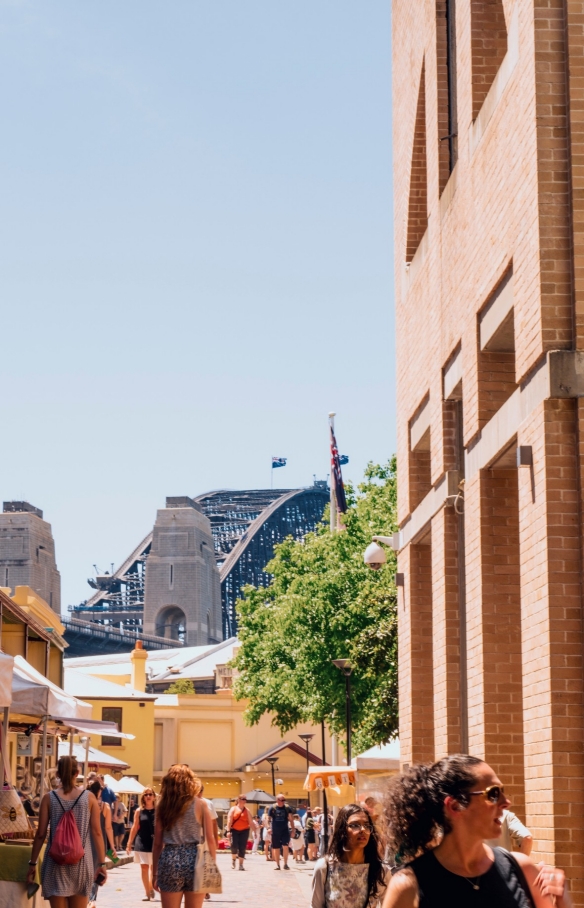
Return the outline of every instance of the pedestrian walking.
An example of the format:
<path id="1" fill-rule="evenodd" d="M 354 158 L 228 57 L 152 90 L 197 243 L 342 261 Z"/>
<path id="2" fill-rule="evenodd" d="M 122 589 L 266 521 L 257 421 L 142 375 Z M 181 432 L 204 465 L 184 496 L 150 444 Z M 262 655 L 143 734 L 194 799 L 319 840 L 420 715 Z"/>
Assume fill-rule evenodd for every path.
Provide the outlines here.
<path id="1" fill-rule="evenodd" d="M 489 845 L 491 848 L 499 846 L 504 848 L 508 851 L 517 851 L 529 856 L 533 846 L 533 838 L 530 831 L 511 810 L 504 810 L 501 820 L 501 834 L 499 839 L 486 840 L 485 844 Z"/>
<path id="2" fill-rule="evenodd" d="M 259 818 L 256 816 L 252 816 L 252 829 L 251 829 L 253 841 L 252 850 L 252 854 L 257 854 L 259 846 L 261 839 L 261 824 Z"/>
<path id="3" fill-rule="evenodd" d="M 103 774 L 99 774 L 97 778 L 98 778 L 102 788 L 102 801 L 107 804 L 111 806 L 114 802 L 117 796 L 113 789 L 106 784 L 105 778 Z"/>
<path id="4" fill-rule="evenodd" d="M 384 844 L 380 840 L 378 831 L 367 812 L 358 804 L 349 804 L 340 809 L 335 823 L 328 854 L 317 861 L 313 875 L 311 908 L 372 908 L 379 904 L 385 889 L 386 875 L 382 859 Z"/>
<path id="5" fill-rule="evenodd" d="M 140 809 L 135 811 L 133 824 L 130 831 L 126 850 L 129 855 L 134 849 L 134 862 L 140 865 L 141 875 L 145 893 L 144 902 L 154 898 L 155 894 L 152 879 L 152 856 L 155 826 L 155 794 L 152 788 L 145 788 L 140 797 Z"/>
<path id="6" fill-rule="evenodd" d="M 100 815 L 100 826 L 105 850 L 107 853 L 108 847 L 115 855 L 115 845 L 110 806 L 102 801 L 102 796 L 103 790 L 98 779 L 90 784 L 88 790 L 97 798 Z"/>
<path id="7" fill-rule="evenodd" d="M 117 796 L 112 809 L 112 823 L 114 835 L 116 851 L 122 851 L 123 847 L 123 841 L 125 833 L 125 819 L 127 812 L 127 807 L 121 798 Z"/>
<path id="8" fill-rule="evenodd" d="M 280 870 L 280 850 L 283 850 L 283 857 L 284 861 L 283 866 L 284 870 L 289 870 L 288 862 L 290 838 L 293 831 L 293 810 L 286 804 L 284 795 L 278 795 L 276 803 L 269 811 L 271 826 L 272 856 L 276 863 L 275 870 Z"/>
<path id="9" fill-rule="evenodd" d="M 267 861 L 272 861 L 271 846 L 271 823 L 268 808 L 265 807 L 261 822 L 262 824 L 262 838 L 266 860 Z"/>
<path id="10" fill-rule="evenodd" d="M 466 755 L 455 755 L 431 765 L 414 765 L 403 775 L 392 780 L 387 797 L 387 815 L 390 844 L 401 863 L 408 863 L 392 877 L 382 908 L 470 908 L 534 908 L 567 908 L 572 904 L 567 890 L 563 871 L 543 864 L 536 867 L 524 854 L 512 854 L 499 847 L 492 848 L 483 842 L 500 836 L 502 812 L 511 805 L 494 770 L 481 759 Z"/>
<path id="11" fill-rule="evenodd" d="M 309 808 L 306 815 L 305 832 L 305 839 L 307 847 L 307 859 L 314 862 L 317 858 L 317 851 L 316 834 L 315 821 L 312 810 Z"/>
<path id="12" fill-rule="evenodd" d="M 246 855 L 246 849 L 252 823 L 252 817 L 251 813 L 247 807 L 247 799 L 244 795 L 240 795 L 237 800 L 236 804 L 230 809 L 227 819 L 227 834 L 230 834 L 231 838 L 232 870 L 236 868 L 236 859 L 239 859 L 239 871 L 245 870 L 244 863 Z"/>
<path id="13" fill-rule="evenodd" d="M 294 862 L 301 863 L 303 859 L 303 853 L 305 845 L 305 837 L 300 816 L 297 814 L 293 814 L 293 831 L 290 842 L 292 850 Z"/>
<path id="14" fill-rule="evenodd" d="M 197 845 L 204 840 L 214 862 L 216 857 L 216 849 L 211 817 L 205 801 L 197 796 L 202 787 L 199 779 L 189 767 L 183 764 L 174 764 L 162 780 L 160 796 L 156 807 L 154 840 L 152 852 L 153 888 L 161 893 L 162 908 L 179 908 L 184 893 L 185 908 L 201 908 L 205 893 L 194 893 L 194 879 L 197 856 Z"/>
<path id="15" fill-rule="evenodd" d="M 85 908 L 94 882 L 104 883 L 107 878 L 104 847 L 100 823 L 100 814 L 97 800 L 91 792 L 75 785 L 79 772 L 77 758 L 68 755 L 60 758 L 57 767 L 60 784 L 58 788 L 44 795 L 40 806 L 39 821 L 33 844 L 27 879 L 29 886 L 34 883 L 38 858 L 50 825 L 49 842 L 42 865 L 42 891 L 44 899 L 49 899 L 52 908 Z M 77 862 L 70 864 L 58 863 L 51 854 L 53 845 L 58 846 L 60 838 L 59 825 L 62 818 L 69 812 L 76 827 L 83 853 Z M 89 838 L 97 855 L 97 865 L 94 861 L 91 847 L 87 847 Z M 70 821 L 69 830 L 73 829 Z"/>

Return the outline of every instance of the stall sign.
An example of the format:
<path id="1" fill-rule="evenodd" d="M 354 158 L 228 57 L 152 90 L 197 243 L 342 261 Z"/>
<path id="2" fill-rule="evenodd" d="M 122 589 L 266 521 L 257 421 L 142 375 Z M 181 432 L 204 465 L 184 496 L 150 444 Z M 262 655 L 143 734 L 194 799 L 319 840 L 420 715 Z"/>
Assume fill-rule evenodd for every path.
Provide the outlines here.
<path id="1" fill-rule="evenodd" d="M 17 756 L 32 756 L 32 736 L 28 736 L 25 734 L 17 734 Z"/>

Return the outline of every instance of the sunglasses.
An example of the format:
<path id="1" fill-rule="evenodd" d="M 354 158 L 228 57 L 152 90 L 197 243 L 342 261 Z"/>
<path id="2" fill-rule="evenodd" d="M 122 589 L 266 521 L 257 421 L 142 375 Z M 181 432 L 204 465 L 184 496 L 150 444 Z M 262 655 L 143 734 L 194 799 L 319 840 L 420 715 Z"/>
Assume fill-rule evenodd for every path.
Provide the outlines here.
<path id="1" fill-rule="evenodd" d="M 347 824 L 348 829 L 354 832 L 359 832 L 363 831 L 369 834 L 372 832 L 372 828 L 370 824 L 364 825 L 360 823 L 354 822 Z"/>
<path id="2" fill-rule="evenodd" d="M 243 802 L 247 802 L 247 799 L 245 798 L 239 798 L 239 801 Z"/>
<path id="3" fill-rule="evenodd" d="M 504 787 L 499 785 L 494 785 L 480 791 L 470 792 L 468 794 L 472 796 L 477 795 L 484 795 L 485 800 L 493 804 L 498 804 L 501 799 L 505 799 Z"/>

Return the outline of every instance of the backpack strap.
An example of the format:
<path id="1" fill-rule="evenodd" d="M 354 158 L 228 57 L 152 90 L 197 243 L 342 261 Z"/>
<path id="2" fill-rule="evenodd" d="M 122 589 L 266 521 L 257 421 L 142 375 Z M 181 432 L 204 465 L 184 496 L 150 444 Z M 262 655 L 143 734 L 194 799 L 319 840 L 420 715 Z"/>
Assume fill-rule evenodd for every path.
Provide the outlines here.
<path id="1" fill-rule="evenodd" d="M 508 871 L 510 866 L 515 875 L 520 886 L 524 893 L 530 908 L 535 908 L 535 904 L 532 896 L 531 891 L 523 870 L 521 866 L 513 854 L 499 846 L 492 848 L 494 855 L 495 863 L 502 871 Z"/>

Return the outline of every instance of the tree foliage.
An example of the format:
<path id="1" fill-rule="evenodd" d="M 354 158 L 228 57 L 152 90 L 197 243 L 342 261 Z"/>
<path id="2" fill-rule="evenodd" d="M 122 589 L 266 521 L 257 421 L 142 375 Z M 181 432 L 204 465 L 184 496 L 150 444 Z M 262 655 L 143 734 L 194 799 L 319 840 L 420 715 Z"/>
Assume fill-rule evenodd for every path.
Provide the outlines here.
<path id="1" fill-rule="evenodd" d="M 195 694 L 195 688 L 192 680 L 188 679 L 177 679 L 176 681 L 172 682 L 166 690 L 165 693 L 172 694 Z"/>
<path id="2" fill-rule="evenodd" d="M 239 673 L 235 683 L 235 697 L 249 700 L 244 716 L 248 724 L 256 724 L 264 713 L 272 714 L 274 722 L 284 733 L 303 721 L 319 723 L 324 719 L 335 733 L 345 732 L 345 685 L 343 676 L 332 664 L 332 659 L 349 658 L 351 662 L 353 752 L 358 752 L 389 739 L 397 732 L 397 620 L 394 552 L 388 548 L 386 566 L 374 572 L 363 563 L 363 552 L 374 534 L 389 535 L 396 530 L 396 483 L 395 458 L 384 466 L 369 464 L 359 488 L 347 487 L 348 510 L 344 516 L 344 530 L 331 534 L 326 523 L 299 543 L 290 537 L 276 547 L 275 556 L 267 567 L 273 582 L 266 588 L 247 587 L 238 609 L 240 647 L 233 664 Z"/>

